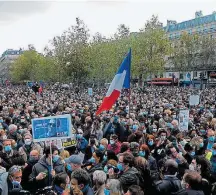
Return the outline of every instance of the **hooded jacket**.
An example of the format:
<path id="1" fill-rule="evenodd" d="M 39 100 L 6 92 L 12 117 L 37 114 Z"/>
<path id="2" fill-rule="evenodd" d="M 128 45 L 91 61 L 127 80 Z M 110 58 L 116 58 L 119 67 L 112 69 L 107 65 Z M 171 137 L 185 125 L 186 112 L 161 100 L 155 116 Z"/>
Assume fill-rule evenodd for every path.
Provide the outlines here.
<path id="1" fill-rule="evenodd" d="M 140 181 L 139 183 L 139 173 L 137 169 L 133 167 L 130 168 L 120 176 L 119 180 L 124 191 L 125 193 L 131 185 L 139 185 Z"/>
<path id="2" fill-rule="evenodd" d="M 44 155 L 39 161 L 38 163 L 37 163 L 33 166 L 31 175 L 29 177 L 29 181 L 34 184 L 35 189 L 38 189 L 43 188 L 47 186 L 51 186 L 52 182 L 51 170 L 51 166 L 46 162 L 46 158 Z M 56 174 L 63 172 L 64 172 L 64 165 L 61 160 L 60 157 L 57 162 L 53 163 L 53 169 L 54 169 Z M 37 175 L 42 172 L 43 172 L 47 174 L 47 176 L 42 180 L 36 180 Z"/>

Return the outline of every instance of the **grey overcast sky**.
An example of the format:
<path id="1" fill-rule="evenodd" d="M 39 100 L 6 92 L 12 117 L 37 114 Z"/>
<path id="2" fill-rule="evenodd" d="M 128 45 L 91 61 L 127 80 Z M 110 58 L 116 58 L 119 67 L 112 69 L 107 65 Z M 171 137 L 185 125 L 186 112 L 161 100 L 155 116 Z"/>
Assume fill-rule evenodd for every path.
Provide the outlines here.
<path id="1" fill-rule="evenodd" d="M 35 45 L 36 49 L 41 52 L 51 38 L 60 34 L 69 27 L 75 23 L 75 18 L 80 17 L 87 25 L 92 35 L 97 32 L 99 32 L 106 36 L 114 34 L 119 24 L 123 23 L 130 27 L 131 32 L 137 31 L 144 26 L 145 22 L 154 14 L 158 15 L 160 20 L 165 25 L 167 19 L 173 20 L 177 20 L 177 22 L 193 19 L 196 11 L 202 10 L 204 15 L 210 14 L 214 11 L 216 11 L 216 0 L 151 0 L 105 1 L 101 0 L 95 1 L 82 0 L 60 1 L 0 1 L 0 54 L 7 49 L 13 49 L 26 48 L 29 43 Z"/>

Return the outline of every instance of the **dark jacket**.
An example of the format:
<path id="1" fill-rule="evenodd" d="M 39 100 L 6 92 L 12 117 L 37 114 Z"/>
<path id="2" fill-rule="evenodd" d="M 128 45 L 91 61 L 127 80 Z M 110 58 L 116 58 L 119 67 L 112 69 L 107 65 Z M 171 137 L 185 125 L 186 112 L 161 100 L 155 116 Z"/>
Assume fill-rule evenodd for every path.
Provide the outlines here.
<path id="1" fill-rule="evenodd" d="M 82 194 L 84 195 L 94 195 L 94 193 L 91 187 L 89 187 L 87 191 Z"/>
<path id="2" fill-rule="evenodd" d="M 166 150 L 165 152 L 166 145 L 170 142 L 166 139 L 163 144 L 162 144 L 159 146 L 157 146 L 155 147 L 153 156 L 156 160 L 157 162 L 166 156 Z"/>
<path id="3" fill-rule="evenodd" d="M 76 147 L 79 152 L 82 151 L 80 152 L 85 153 L 85 151 L 88 145 L 88 142 L 83 136 L 81 140 L 77 140 L 77 144 Z"/>
<path id="4" fill-rule="evenodd" d="M 0 156 L 1 160 L 0 165 L 3 166 L 7 170 L 13 166 L 14 165 L 23 166 L 25 163 L 23 159 L 19 154 L 17 151 L 13 150 L 12 149 L 10 153 L 6 153 L 3 151 L 0 152 Z"/>
<path id="5" fill-rule="evenodd" d="M 114 124 L 116 125 L 116 128 L 114 130 L 115 133 L 118 137 L 120 142 L 122 142 L 126 141 L 126 138 L 124 134 L 126 130 L 124 126 L 123 126 L 119 123 Z"/>
<path id="6" fill-rule="evenodd" d="M 154 157 L 150 155 L 147 160 L 148 160 L 150 170 L 153 171 L 151 170 L 157 171 L 158 169 L 156 161 Z"/>
<path id="7" fill-rule="evenodd" d="M 43 188 L 47 186 L 51 186 L 52 182 L 51 170 L 51 166 L 47 164 L 45 155 L 39 161 L 39 162 L 34 165 L 32 171 L 31 175 L 29 177 L 29 182 L 31 182 L 37 190 L 38 189 Z M 61 173 L 59 172 L 64 172 L 64 166 L 61 160 L 62 159 L 58 159 L 58 161 L 54 163 L 53 164 L 53 169 L 54 169 L 56 174 Z M 47 176 L 42 180 L 37 181 L 36 178 L 39 173 L 40 173 L 43 172 L 47 173 Z"/>
<path id="8" fill-rule="evenodd" d="M 181 190 L 182 189 L 181 182 L 176 176 L 168 175 L 166 175 L 163 180 L 161 180 L 155 183 L 155 187 L 156 193 L 154 194 L 161 195 L 172 195 L 172 194 L 177 192 Z"/>
<path id="9" fill-rule="evenodd" d="M 35 190 L 37 189 L 34 189 L 34 185 L 33 187 L 29 181 L 29 177 L 32 172 L 32 170 L 33 166 L 38 162 L 28 162 L 28 165 L 23 169 L 22 176 L 21 185 L 25 191 L 26 190 L 27 190 L 31 192 Z"/>
<path id="10" fill-rule="evenodd" d="M 14 134 L 9 133 L 7 136 L 7 139 L 12 139 L 16 141 L 16 142 L 20 139 L 22 139 L 21 135 L 17 133 L 13 135 Z"/>
<path id="11" fill-rule="evenodd" d="M 8 195 L 19 195 L 21 190 L 22 190 L 22 188 L 20 184 L 18 188 L 13 188 L 13 185 L 9 179 L 7 179 L 8 191 Z"/>
<path id="12" fill-rule="evenodd" d="M 187 189 L 189 190 L 183 189 L 178 192 L 173 194 L 174 195 L 204 195 L 204 192 L 203 191 L 191 190 Z"/>
<path id="13" fill-rule="evenodd" d="M 128 188 L 132 185 L 139 185 L 140 181 L 139 183 L 139 175 L 138 177 L 139 173 L 138 170 L 136 168 L 132 167 L 133 168 L 130 168 L 119 177 L 119 180 L 124 191 L 125 192 L 127 192 Z"/>

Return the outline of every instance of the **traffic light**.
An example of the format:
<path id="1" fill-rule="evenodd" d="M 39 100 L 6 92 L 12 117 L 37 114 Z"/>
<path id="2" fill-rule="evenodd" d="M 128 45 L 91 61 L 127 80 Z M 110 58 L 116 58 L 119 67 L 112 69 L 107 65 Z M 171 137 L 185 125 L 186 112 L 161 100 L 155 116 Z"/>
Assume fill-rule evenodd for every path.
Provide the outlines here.
<path id="1" fill-rule="evenodd" d="M 200 74 L 200 79 L 203 80 L 204 78 L 204 73 L 202 71 Z"/>

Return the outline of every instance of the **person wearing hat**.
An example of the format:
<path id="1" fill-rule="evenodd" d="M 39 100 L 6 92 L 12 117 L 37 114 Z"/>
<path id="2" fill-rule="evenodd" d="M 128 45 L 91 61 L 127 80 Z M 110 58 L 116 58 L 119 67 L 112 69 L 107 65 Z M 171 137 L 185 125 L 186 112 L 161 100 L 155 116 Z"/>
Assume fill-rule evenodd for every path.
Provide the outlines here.
<path id="1" fill-rule="evenodd" d="M 110 138 L 110 144 L 108 146 L 108 150 L 110 150 L 114 151 L 116 155 L 120 153 L 121 148 L 121 144 L 118 140 L 118 136 L 114 134 L 112 134 Z"/>
<path id="2" fill-rule="evenodd" d="M 32 135 L 30 133 L 26 133 L 24 136 L 24 142 L 25 144 L 21 147 L 19 149 L 19 154 L 21 155 L 25 162 L 27 162 L 28 159 L 29 161 L 30 153 L 33 150 L 37 150 L 39 154 L 39 158 L 41 158 L 43 154 L 43 151 L 40 145 L 36 143 L 33 142 Z"/>
<path id="3" fill-rule="evenodd" d="M 86 153 L 85 152 L 85 151 L 88 145 L 88 141 L 83 137 L 83 132 L 80 128 L 79 130 L 78 128 L 76 138 L 77 139 L 77 143 L 76 147 L 78 152 Z"/>
<path id="4" fill-rule="evenodd" d="M 72 172 L 77 169 L 81 168 L 82 162 L 82 160 L 80 156 L 78 155 L 72 155 L 68 158 L 67 158 L 64 160 L 66 164 L 66 171 L 70 178 Z"/>

